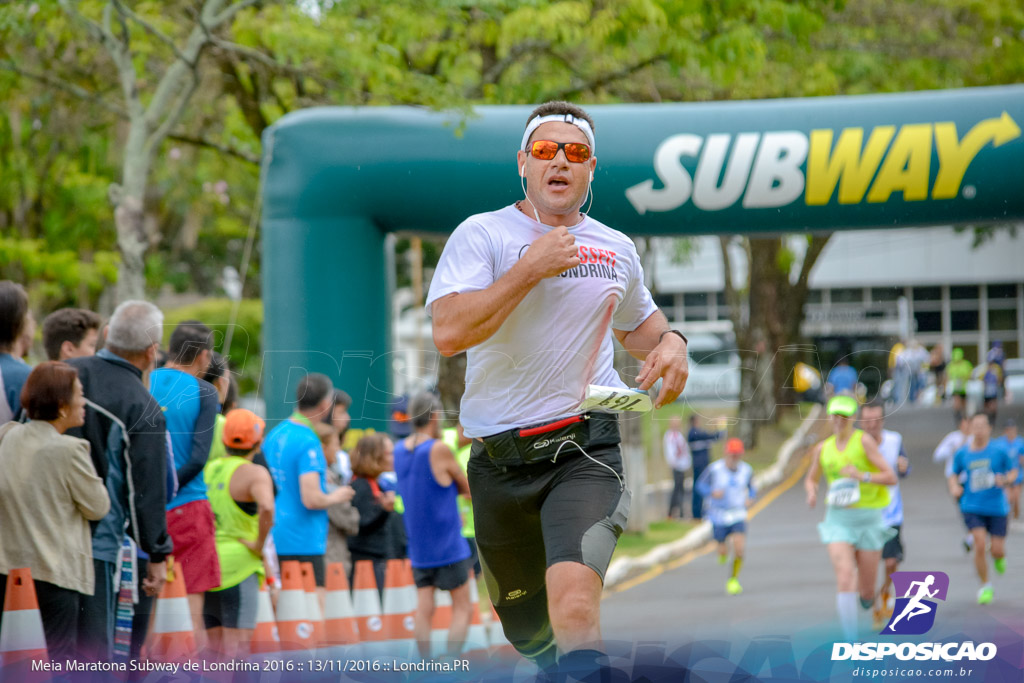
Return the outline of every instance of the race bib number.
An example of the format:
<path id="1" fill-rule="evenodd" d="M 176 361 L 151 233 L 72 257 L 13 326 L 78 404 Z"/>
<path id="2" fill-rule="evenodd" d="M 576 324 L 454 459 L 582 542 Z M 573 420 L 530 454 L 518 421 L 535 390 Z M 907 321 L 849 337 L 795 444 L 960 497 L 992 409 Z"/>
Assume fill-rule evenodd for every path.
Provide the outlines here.
<path id="1" fill-rule="evenodd" d="M 860 500 L 860 488 L 859 483 L 856 479 L 848 478 L 841 478 L 833 481 L 829 488 L 826 500 L 827 505 L 843 508 L 852 506 Z"/>
<path id="2" fill-rule="evenodd" d="M 648 394 L 637 391 L 597 385 L 588 385 L 585 397 L 577 410 L 584 411 L 594 410 L 612 412 L 648 412 L 652 410 L 652 403 Z"/>
<path id="3" fill-rule="evenodd" d="M 986 468 L 978 468 L 970 471 L 969 482 L 969 488 L 971 492 L 979 492 L 995 487 L 995 474 L 990 470 Z"/>
<path id="4" fill-rule="evenodd" d="M 726 526 L 730 526 L 737 523 L 745 521 L 747 517 L 747 512 L 745 508 L 734 508 L 723 511 L 720 515 L 721 525 Z"/>

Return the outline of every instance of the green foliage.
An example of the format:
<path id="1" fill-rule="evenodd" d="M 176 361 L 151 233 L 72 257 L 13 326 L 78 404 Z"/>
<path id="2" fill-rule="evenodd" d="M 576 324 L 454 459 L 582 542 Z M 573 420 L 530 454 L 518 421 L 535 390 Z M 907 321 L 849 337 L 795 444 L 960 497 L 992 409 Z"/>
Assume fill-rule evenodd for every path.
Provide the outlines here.
<path id="1" fill-rule="evenodd" d="M 240 302 L 229 351 L 225 352 L 224 345 L 231 320 L 232 300 L 212 297 L 197 303 L 166 311 L 164 341 L 165 347 L 176 325 L 185 320 L 198 320 L 212 329 L 215 335 L 215 350 L 228 356 L 231 369 L 239 383 L 242 395 L 255 392 L 259 384 L 262 361 L 262 339 L 263 305 L 261 300 L 247 299 Z"/>

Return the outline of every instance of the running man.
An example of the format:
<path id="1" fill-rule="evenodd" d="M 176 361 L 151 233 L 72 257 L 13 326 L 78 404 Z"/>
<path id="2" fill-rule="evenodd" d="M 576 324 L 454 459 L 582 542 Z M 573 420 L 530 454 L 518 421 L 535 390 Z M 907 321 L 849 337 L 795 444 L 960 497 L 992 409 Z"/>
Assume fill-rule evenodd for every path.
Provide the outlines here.
<path id="1" fill-rule="evenodd" d="M 903 519 L 903 507 L 899 483 L 889 487 L 890 502 L 883 512 L 883 523 L 895 531 L 895 536 L 886 542 L 882 550 L 882 557 L 885 567 L 885 574 L 880 593 L 879 603 L 874 614 L 875 622 L 883 622 L 891 614 L 890 597 L 889 592 L 892 585 L 891 577 L 905 557 L 902 543 L 901 530 Z M 884 429 L 885 417 L 885 410 L 882 402 L 871 402 L 861 407 L 860 422 L 862 429 L 878 443 L 879 450 L 900 479 L 904 477 L 910 472 L 910 464 L 903 446 L 903 436 L 897 432 Z"/>
<path id="2" fill-rule="evenodd" d="M 854 427 L 859 405 L 854 397 L 837 396 L 828 401 L 827 412 L 832 418 L 833 435 L 815 447 L 810 468 L 804 481 L 808 504 L 812 509 L 816 504 L 819 479 L 824 472 L 828 486 L 825 520 L 817 526 L 822 542 L 826 543 L 837 581 L 837 609 L 844 637 L 849 641 L 855 640 L 857 633 L 857 593 L 859 589 L 861 608 L 870 609 L 874 603 L 877 571 L 883 546 L 895 533 L 883 523 L 882 513 L 889 503 L 888 487 L 897 483 L 896 475 L 878 448 L 875 439 Z"/>
<path id="3" fill-rule="evenodd" d="M 990 541 L 994 568 L 999 575 L 1005 573 L 1005 542 L 1009 504 L 1003 487 L 1016 479 L 1017 471 L 1006 449 L 991 440 L 992 428 L 986 413 L 980 412 L 971 417 L 971 442 L 956 452 L 953 463 L 953 473 L 949 478 L 950 489 L 959 500 L 965 523 L 973 538 L 975 566 L 981 585 L 977 597 L 979 605 L 992 603 L 994 593 L 989 579 L 985 545 Z M 966 474 L 965 483 L 960 482 L 960 473 Z"/>
<path id="4" fill-rule="evenodd" d="M 727 541 L 731 537 L 733 548 L 732 574 L 726 585 L 726 592 L 731 595 L 739 595 L 743 590 L 737 578 L 744 559 L 747 510 L 753 502 L 756 493 L 752 481 L 753 473 L 751 465 L 742 461 L 744 446 L 741 439 L 733 438 L 726 441 L 724 458 L 714 462 L 704 471 L 695 485 L 703 496 L 707 515 L 712 524 L 714 538 L 718 544 L 719 564 L 727 563 L 728 550 Z"/>
<path id="5" fill-rule="evenodd" d="M 959 428 L 946 435 L 936 448 L 933 454 L 933 461 L 937 463 L 944 462 L 944 475 L 950 496 L 962 516 L 959 504 L 959 497 L 950 482 L 950 478 L 953 473 L 953 462 L 956 452 L 966 443 L 970 443 L 970 419 L 965 415 L 960 415 L 959 420 Z M 966 553 L 970 553 L 973 548 L 973 535 L 968 531 L 962 541 Z M 965 480 L 965 475 L 961 474 L 958 478 L 961 483 Z"/>
<path id="6" fill-rule="evenodd" d="M 964 358 L 964 353 L 962 348 L 957 347 L 952 350 L 952 359 L 946 368 L 946 376 L 952 384 L 951 391 L 953 399 L 953 407 L 958 419 L 966 417 L 967 382 L 971 379 L 973 368 L 972 362 Z"/>
<path id="7" fill-rule="evenodd" d="M 663 379 L 656 407 L 672 402 L 682 391 L 688 375 L 685 336 L 671 329 L 644 284 L 643 270 L 634 245 L 626 236 L 581 213 L 596 167 L 593 119 L 581 109 L 566 102 L 548 102 L 531 112 L 515 162 L 526 197 L 507 207 L 467 218 L 450 236 L 433 278 L 427 300 L 436 346 L 447 357 L 467 350 L 466 389 L 459 414 L 466 435 L 474 439 L 468 468 L 479 549 L 489 592 L 508 639 L 523 655 L 547 670 L 556 663 L 556 647 L 564 653 L 560 669 L 592 672 L 601 656 L 599 607 L 604 574 L 627 516 L 630 496 L 623 479 L 617 420 L 613 413 L 579 413 L 587 385 L 623 386 L 612 364 L 613 343 L 607 327 L 630 354 L 644 362 L 636 380 L 644 391 Z"/>
<path id="8" fill-rule="evenodd" d="M 1011 461 L 1018 471 L 1017 479 L 1008 485 L 1006 489 L 1012 519 L 1018 519 L 1020 498 L 1022 482 L 1024 482 L 1024 468 L 1021 461 L 1024 456 L 1024 438 L 1019 434 L 1016 422 L 1012 419 L 1007 419 L 1004 425 L 1004 434 L 995 441 L 1005 447 L 1010 455 Z"/>
<path id="9" fill-rule="evenodd" d="M 915 586 L 917 586 L 916 593 L 910 598 L 901 614 L 896 617 L 889 626 L 890 631 L 895 632 L 895 627 L 898 622 L 905 617 L 909 620 L 916 616 L 930 612 L 932 608 L 925 604 L 922 604 L 922 599 L 934 597 L 939 591 L 937 587 L 933 592 L 927 589 L 934 584 L 935 579 L 934 575 L 929 574 L 924 581 L 914 581 L 909 585 L 907 595 L 915 591 Z"/>

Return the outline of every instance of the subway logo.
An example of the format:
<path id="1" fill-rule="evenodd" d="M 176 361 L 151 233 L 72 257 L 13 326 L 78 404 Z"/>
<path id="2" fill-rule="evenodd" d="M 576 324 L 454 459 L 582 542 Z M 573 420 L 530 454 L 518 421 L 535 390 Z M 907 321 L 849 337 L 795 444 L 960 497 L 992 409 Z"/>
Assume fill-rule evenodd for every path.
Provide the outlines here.
<path id="1" fill-rule="evenodd" d="M 654 153 L 653 168 L 662 186 L 656 189 L 653 178 L 628 188 L 624 194 L 638 213 L 673 211 L 691 200 L 696 208 L 705 211 L 720 211 L 741 202 L 742 208 L 772 208 L 786 206 L 802 198 L 807 206 L 825 206 L 835 197 L 838 204 L 883 203 L 899 192 L 904 201 L 942 200 L 958 197 L 965 173 L 976 156 L 989 144 L 996 148 L 1022 135 L 1018 125 L 1005 110 L 1002 115 L 980 121 L 960 136 L 954 121 L 877 126 L 869 130 L 862 127 L 812 130 L 809 136 L 799 131 L 748 132 L 736 134 L 716 133 L 704 137 L 692 134 L 676 134 L 662 141 Z M 693 177 L 683 164 L 684 157 L 698 160 Z M 937 170 L 932 181 L 933 150 L 937 161 Z M 972 196 L 965 187 L 964 197 Z"/>

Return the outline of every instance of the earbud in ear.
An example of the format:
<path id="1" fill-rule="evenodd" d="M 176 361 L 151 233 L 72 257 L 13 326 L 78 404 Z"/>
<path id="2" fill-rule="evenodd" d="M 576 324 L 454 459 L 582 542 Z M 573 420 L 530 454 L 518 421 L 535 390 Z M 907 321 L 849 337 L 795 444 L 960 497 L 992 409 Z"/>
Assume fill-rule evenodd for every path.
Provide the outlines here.
<path id="1" fill-rule="evenodd" d="M 593 182 L 594 178 L 593 171 L 591 171 L 590 174 L 590 181 Z"/>
<path id="2" fill-rule="evenodd" d="M 520 171 L 520 175 L 521 177 L 525 177 L 525 165 L 526 164 L 522 165 Z"/>

